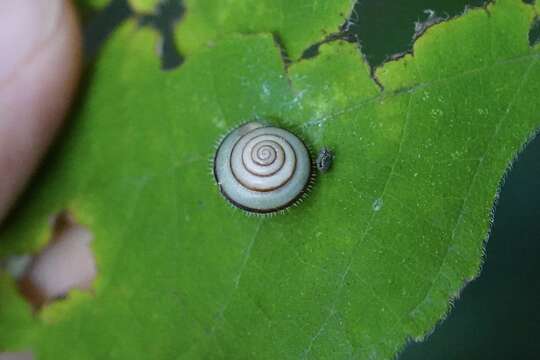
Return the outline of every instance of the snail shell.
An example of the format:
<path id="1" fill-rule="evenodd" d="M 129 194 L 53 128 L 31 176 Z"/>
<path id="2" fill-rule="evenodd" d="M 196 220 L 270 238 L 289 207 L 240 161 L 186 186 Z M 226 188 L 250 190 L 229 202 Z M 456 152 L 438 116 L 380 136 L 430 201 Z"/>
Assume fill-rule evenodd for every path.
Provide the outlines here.
<path id="1" fill-rule="evenodd" d="M 299 200 L 308 188 L 312 174 L 312 163 L 308 149 L 298 137 L 286 130 L 256 122 L 249 122 L 233 130 L 223 139 L 216 152 L 213 169 L 215 178 L 222 194 L 234 205 L 249 212 L 258 213 L 270 213 L 285 209 Z"/>

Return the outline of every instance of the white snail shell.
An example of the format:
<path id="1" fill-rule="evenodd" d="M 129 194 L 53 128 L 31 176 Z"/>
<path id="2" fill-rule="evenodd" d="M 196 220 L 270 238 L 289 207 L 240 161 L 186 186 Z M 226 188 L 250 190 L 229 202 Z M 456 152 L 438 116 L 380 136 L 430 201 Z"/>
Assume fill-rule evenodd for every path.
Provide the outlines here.
<path id="1" fill-rule="evenodd" d="M 299 200 L 308 188 L 312 174 L 312 162 L 308 150 L 302 141 L 289 131 L 257 122 L 249 122 L 235 129 L 226 136 L 218 147 L 214 160 L 214 175 L 222 194 L 234 205 L 249 212 L 260 213 L 270 213 L 285 209 Z"/>

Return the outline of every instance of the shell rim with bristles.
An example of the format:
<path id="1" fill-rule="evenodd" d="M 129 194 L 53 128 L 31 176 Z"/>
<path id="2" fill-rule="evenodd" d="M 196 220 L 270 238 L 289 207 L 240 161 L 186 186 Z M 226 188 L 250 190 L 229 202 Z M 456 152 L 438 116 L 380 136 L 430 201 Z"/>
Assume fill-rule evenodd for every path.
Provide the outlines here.
<path id="1" fill-rule="evenodd" d="M 269 215 L 271 216 L 286 213 L 292 207 L 303 201 L 307 196 L 315 181 L 316 173 L 316 169 L 310 147 L 299 137 L 287 129 L 272 125 L 267 121 L 260 119 L 244 122 L 234 127 L 218 139 L 216 149 L 212 158 L 212 172 L 214 180 L 218 187 L 220 193 L 229 204 L 249 215 L 260 215 L 264 216 Z M 305 180 L 297 194 L 288 201 L 276 207 L 268 208 L 257 208 L 242 204 L 230 196 L 221 184 L 218 174 L 217 164 L 219 155 L 222 147 L 228 138 L 249 124 L 260 125 L 251 131 L 261 128 L 273 128 L 289 133 L 302 147 L 305 152 L 309 166 Z M 234 143 L 235 145 L 238 141 L 237 139 Z"/>

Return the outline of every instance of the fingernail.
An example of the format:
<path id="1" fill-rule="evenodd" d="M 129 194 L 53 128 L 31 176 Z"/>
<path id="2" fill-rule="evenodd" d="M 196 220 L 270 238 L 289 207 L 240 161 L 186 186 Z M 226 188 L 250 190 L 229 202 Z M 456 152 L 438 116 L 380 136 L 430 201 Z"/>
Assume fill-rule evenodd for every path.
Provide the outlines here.
<path id="1" fill-rule="evenodd" d="M 11 76 L 17 68 L 23 67 L 32 60 L 33 53 L 39 50 L 39 46 L 46 46 L 46 41 L 52 37 L 59 23 L 59 19 L 62 14 L 62 0 L 0 0 L 0 82 L 4 81 Z"/>

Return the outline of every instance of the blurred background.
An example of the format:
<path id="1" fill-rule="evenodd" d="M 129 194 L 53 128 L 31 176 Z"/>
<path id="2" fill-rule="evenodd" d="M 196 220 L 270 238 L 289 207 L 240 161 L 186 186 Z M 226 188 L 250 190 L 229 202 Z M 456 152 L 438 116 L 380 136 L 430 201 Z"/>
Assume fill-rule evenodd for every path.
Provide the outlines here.
<path id="1" fill-rule="evenodd" d="M 400 360 L 437 359 L 540 359 L 540 263 L 537 259 L 540 249 L 540 136 L 527 146 L 505 178 L 495 210 L 495 220 L 487 245 L 487 257 L 480 277 L 466 287 L 446 320 L 438 325 L 424 343 L 411 342 L 401 354 Z M 475 0 L 358 0 L 349 23 L 344 29 L 344 38 L 359 43 L 366 58 L 371 66 L 378 66 L 393 55 L 410 51 L 415 33 L 423 29 L 423 24 L 441 21 L 459 15 L 468 7 L 484 6 L 485 1 Z M 132 14 L 124 0 L 114 0 L 112 4 L 100 13 L 85 15 L 85 42 L 87 62 L 91 63 L 99 51 L 100 45 L 117 25 Z M 181 0 L 162 1 L 155 16 L 142 16 L 140 20 L 142 26 L 153 26 L 162 33 L 163 69 L 171 69 L 182 65 L 182 55 L 175 50 L 172 29 L 176 21 L 180 20 L 184 11 Z M 535 41 L 540 34 L 540 24 L 531 29 L 531 41 Z"/>

